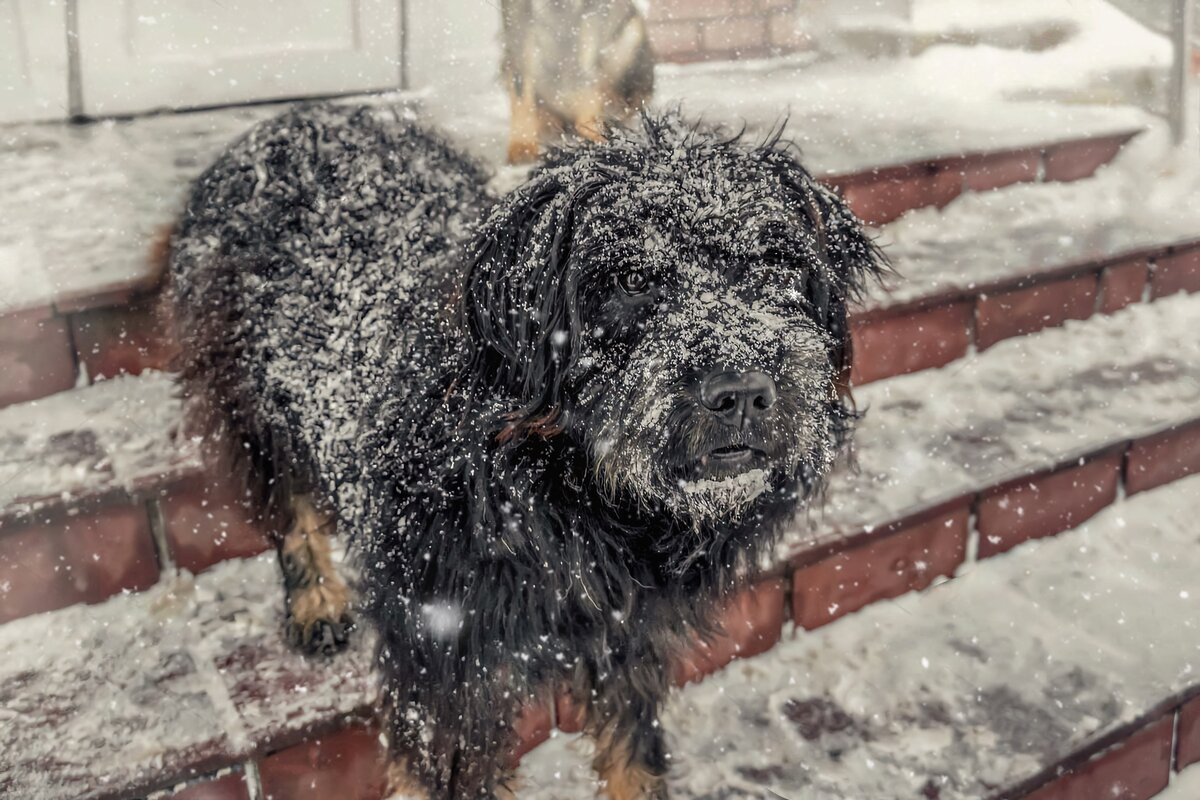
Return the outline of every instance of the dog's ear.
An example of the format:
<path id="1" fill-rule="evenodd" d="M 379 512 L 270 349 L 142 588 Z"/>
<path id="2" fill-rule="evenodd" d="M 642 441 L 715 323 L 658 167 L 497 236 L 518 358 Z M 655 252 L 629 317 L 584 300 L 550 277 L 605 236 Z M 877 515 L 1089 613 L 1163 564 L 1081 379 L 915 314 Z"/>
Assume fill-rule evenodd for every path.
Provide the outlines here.
<path id="1" fill-rule="evenodd" d="M 571 260 L 571 247 L 579 206 L 598 186 L 597 181 L 585 181 L 568 188 L 554 172 L 543 172 L 498 202 L 479 229 L 470 251 L 464 283 L 462 313 L 471 349 L 471 379 L 512 397 L 517 407 L 506 413 L 504 427 L 497 434 L 501 441 L 518 440 L 530 435 L 549 437 L 560 431 L 564 424 L 563 382 L 572 362 L 581 336 L 577 303 L 579 270 Z"/>
<path id="2" fill-rule="evenodd" d="M 869 281 L 881 278 L 889 269 L 886 258 L 864 231 L 863 225 L 837 194 L 814 179 L 797 161 L 792 147 L 772 143 L 759 151 L 766 164 L 779 180 L 783 189 L 809 220 L 822 262 L 818 268 L 809 272 L 804 292 L 820 325 L 830 334 L 833 342 L 830 359 L 838 374 L 839 388 L 848 394 L 849 378 L 853 357 L 848 322 L 848 307 L 853 300 L 858 299 Z"/>

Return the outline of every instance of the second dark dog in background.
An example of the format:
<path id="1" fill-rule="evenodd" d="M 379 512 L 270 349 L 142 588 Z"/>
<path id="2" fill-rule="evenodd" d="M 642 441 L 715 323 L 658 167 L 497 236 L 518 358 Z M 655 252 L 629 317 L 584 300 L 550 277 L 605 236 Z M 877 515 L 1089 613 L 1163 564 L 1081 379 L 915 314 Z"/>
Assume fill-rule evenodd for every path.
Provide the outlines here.
<path id="1" fill-rule="evenodd" d="M 631 0 L 503 0 L 503 70 L 510 97 L 511 115 L 508 159 L 512 164 L 533 161 L 544 144 L 570 132 L 598 140 L 606 122 L 626 120 L 652 96 L 654 63 L 642 16 Z"/>

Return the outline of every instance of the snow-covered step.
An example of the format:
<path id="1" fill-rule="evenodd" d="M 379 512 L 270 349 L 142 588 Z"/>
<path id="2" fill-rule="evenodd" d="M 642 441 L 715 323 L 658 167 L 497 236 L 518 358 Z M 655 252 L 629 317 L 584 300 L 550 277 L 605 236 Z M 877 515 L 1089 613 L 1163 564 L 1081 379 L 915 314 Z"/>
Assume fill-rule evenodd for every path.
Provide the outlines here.
<path id="1" fill-rule="evenodd" d="M 198 578 L 182 575 L 139 594 L 117 597 L 95 606 L 77 606 L 0 625 L 0 762 L 0 796 L 14 800 L 58 800 L 138 797 L 196 775 L 255 759 L 269 773 L 269 751 L 370 719 L 374 705 L 374 688 L 369 670 L 371 637 L 357 635 L 351 649 L 333 660 L 305 658 L 291 651 L 281 638 L 282 588 L 273 556 L 231 561 Z M 351 737 L 359 749 L 375 738 Z"/>
<path id="2" fill-rule="evenodd" d="M 664 721 L 673 752 L 672 797 L 779 797 L 831 800 L 846 798 L 935 798 L 949 800 L 1149 797 L 1168 785 L 1175 712 L 1200 684 L 1200 621 L 1200 558 L 1195 521 L 1200 514 L 1200 477 L 1193 477 L 1125 500 L 1066 534 L 1019 548 L 972 577 L 870 608 L 816 632 L 792 631 L 769 653 L 737 663 L 700 684 L 687 687 L 671 701 Z M 594 791 L 581 745 L 559 736 L 524 760 L 525 798 L 585 798 Z"/>
<path id="3" fill-rule="evenodd" d="M 186 186 L 229 142 L 256 122 L 283 110 L 282 104 L 76 125 L 9 126 L 0 137 L 0 328 L 0 406 L 64 391 L 82 380 L 167 366 L 171 353 L 155 315 L 154 296 L 161 279 L 161 243 L 182 206 Z M 849 202 L 867 221 L 884 222 L 914 207 L 944 204 L 962 192 L 1032 180 L 1077 180 L 1113 158 L 1147 120 L 1133 109 L 1029 108 L 1043 123 L 977 126 L 978 103 L 958 109 L 943 121 L 903 119 L 863 121 L 853 107 L 835 110 L 817 107 L 793 115 L 792 133 L 804 147 L 806 162 L 845 193 Z M 729 103 L 747 96 L 743 82 L 750 80 L 770 96 L 797 91 L 795 69 L 785 64 L 767 68 L 706 70 L 695 87 L 685 73 L 663 85 L 660 97 L 701 97 L 709 119 L 745 120 L 751 130 L 765 130 L 776 121 L 781 106 Z M 463 110 L 444 97 L 376 96 L 339 101 L 391 104 L 440 122 L 473 152 L 490 154 L 506 130 L 506 116 L 496 124 L 478 110 L 494 101 L 504 104 L 503 92 Z"/>
<path id="4" fill-rule="evenodd" d="M 966 193 L 942 209 L 919 209 L 878 230 L 878 241 L 895 265 L 898 277 L 872 289 L 854 318 L 856 384 L 939 365 L 965 354 L 972 347 L 986 348 L 1003 339 L 1100 313 L 1109 313 L 1131 303 L 1163 297 L 1182 290 L 1200 291 L 1200 169 L 1194 161 L 1164 158 L 1154 141 L 1137 142 L 1093 177 L 1072 183 L 1017 184 L 993 191 Z"/>
<path id="5" fill-rule="evenodd" d="M 277 571 L 270 556 L 221 564 L 192 581 L 169 575 L 150 591 L 114 598 L 98 606 L 76 606 L 0 625 L 0 649 L 17 656 L 0 667 L 0 686 L 11 687 L 2 707 L 19 709 L 23 725 L 3 728 L 9 739 L 0 750 L 0 787 L 38 787 L 46 772 L 33 769 L 53 746 L 69 780 L 62 796 L 77 796 L 85 785 L 103 786 L 115 796 L 256 758 L 263 775 L 271 748 L 345 724 L 345 714 L 370 704 L 370 690 L 360 656 L 315 663 L 290 654 L 278 640 L 280 601 Z M 1179 329 L 1200 309 L 1200 297 L 1184 296 L 1126 311 L 1129 336 L 1116 335 L 1119 314 L 1005 343 L 979 356 L 977 370 L 968 374 L 987 406 L 957 405 L 961 397 L 949 383 L 930 383 L 922 396 L 921 382 L 955 373 L 945 370 L 883 382 L 865 391 L 873 406 L 859 441 L 864 495 L 879 495 L 881 504 L 856 505 L 863 497 L 834 485 L 830 517 L 851 520 L 876 512 L 882 525 L 904 505 L 940 501 L 920 493 L 939 482 L 973 493 L 1021 466 L 1038 468 L 1061 446 L 1095 447 L 1105 437 L 1088 435 L 1110 424 L 1120 441 L 1169 423 L 1191 396 L 1193 413 L 1198 362 Z M 774 581 L 743 607 L 731 630 L 734 649 L 714 656 L 705 669 L 720 667 L 740 645 L 743 654 L 768 649 L 779 637 L 786 594 L 784 581 Z M 896 569 L 890 559 L 877 574 L 883 587 L 869 585 L 850 600 L 893 596 L 925 573 L 901 570 L 901 583 L 888 576 Z M 179 708 L 180 696 L 190 703 L 191 725 L 171 736 L 159 736 L 151 710 Z M 998 580 L 991 577 L 1012 555 L 996 559 L 934 593 Z M 900 531 L 873 531 L 847 541 L 860 550 L 905 536 Z M 816 585 L 804 568 L 785 576 L 800 593 Z M 1069 397 L 1077 401 L 1072 418 L 1040 412 Z M 1142 360 L 1173 337 L 1178 347 L 1175 358 Z M 1041 339 L 1036 363 L 1008 351 Z M 152 730 L 155 735 L 129 740 L 108 735 L 113 730 Z M 331 735 L 366 745 L 372 738 L 354 730 Z M 1013 442 L 989 433 L 1002 421 L 1013 430 Z M 950 422 L 935 439 L 905 438 Z M 1026 606 L 1009 605 L 1015 624 L 1025 624 Z M 955 413 L 917 414 L 924 402 Z M 145 666 L 165 664 L 171 668 L 149 668 L 162 679 L 144 680 Z M 825 705 L 796 712 L 823 719 Z M 102 707 L 110 715 L 100 728 L 93 717 Z M 757 661 L 736 662 L 733 671 L 750 669 Z M 904 454 L 907 446 L 923 457 L 915 463 Z M 1074 389 L 1049 385 L 1054 374 Z M 121 659 L 137 658 L 139 665 L 112 666 Z M 1140 364 L 1141 378 L 1131 381 L 1132 366 Z M 1023 384 L 1012 378 L 1013 367 L 1020 368 Z M 999 614 L 1003 606 L 991 603 L 984 608 Z M 549 731 L 531 732 L 531 744 Z M 1200 467 L 1195 457 L 1180 469 Z M 797 544 L 810 547 L 814 541 L 801 537 Z M 875 474 L 886 476 L 870 489 Z M 1137 474 L 1132 455 L 1127 469 Z M 833 547 L 832 538 L 814 540 Z M 821 654 L 832 662 L 836 651 Z M 887 430 L 894 438 L 877 440 Z M 917 595 L 904 602 L 925 602 Z"/>
<path id="6" fill-rule="evenodd" d="M 883 381 L 856 390 L 859 405 L 867 410 L 856 441 L 857 471 L 844 470 L 834 478 L 824 505 L 787 537 L 777 563 L 805 570 L 806 591 L 793 593 L 796 616 L 816 625 L 835 614 L 956 570 L 967 556 L 970 512 L 978 509 L 982 536 L 973 552 L 986 556 L 1025 538 L 1053 533 L 1114 499 L 1123 468 L 1135 488 L 1200 467 L 1200 412 L 1200 341 L 1193 334 L 1200 318 L 1200 295 L 1183 295 L 1006 342 L 944 368 Z M 239 504 L 238 490 L 219 479 L 202 478 L 197 442 L 180 433 L 179 407 L 169 375 L 150 373 L 105 382 L 0 412 L 0 620 L 81 601 L 94 602 L 120 590 L 144 588 L 157 580 L 160 566 L 201 571 L 220 560 L 260 552 L 267 541 Z M 1022 525 L 1004 527 L 1008 505 L 1023 510 Z M 773 588 L 770 603 L 783 602 L 784 591 Z"/>
<path id="7" fill-rule="evenodd" d="M 1004 342 L 940 368 L 881 381 L 855 390 L 856 402 L 866 412 L 855 438 L 855 468 L 842 471 L 833 481 L 821 512 L 786 540 L 781 555 L 876 530 L 881 524 L 915 515 L 1005 483 L 1093 457 L 1112 447 L 1176 429 L 1200 417 L 1200 338 L 1194 334 L 1200 324 L 1200 295 L 1180 294 L 1155 303 L 1131 306 L 1113 315 L 1099 316 Z"/>
<path id="8" fill-rule="evenodd" d="M 748 795 L 823 798 L 936 796 L 940 800 L 1019 797 L 1070 767 L 1066 781 L 1116 778 L 1165 783 L 1174 711 L 1200 683 L 1194 603 L 1200 595 L 1194 521 L 1200 510 L 1200 476 L 1131 497 L 1065 535 L 1025 546 L 995 561 L 988 571 L 863 611 L 811 634 L 795 630 L 768 653 L 736 664 L 673 698 L 665 720 L 675 752 L 673 788 L 679 797 L 709 797 L 717 789 Z M 369 639 L 361 636 L 350 652 L 333 660 L 309 660 L 289 652 L 278 637 L 281 609 L 276 566 L 267 556 L 222 564 L 199 578 L 183 576 L 142 593 L 30 617 L 0 626 L 0 711 L 10 723 L 0 727 L 0 788 L 8 798 L 132 797 L 226 768 L 236 769 L 232 780 L 273 780 L 274 766 L 291 763 L 327 783 L 353 763 L 357 780 L 375 780 L 380 754 L 369 723 L 375 697 L 368 668 Z M 583 754 L 560 735 L 525 758 L 525 797 L 568 800 L 593 796 Z M 1074 796 L 1104 798 L 1106 786 Z M 316 758 L 323 747 L 338 757 Z M 1103 749 L 1102 761 L 1084 764 Z"/>

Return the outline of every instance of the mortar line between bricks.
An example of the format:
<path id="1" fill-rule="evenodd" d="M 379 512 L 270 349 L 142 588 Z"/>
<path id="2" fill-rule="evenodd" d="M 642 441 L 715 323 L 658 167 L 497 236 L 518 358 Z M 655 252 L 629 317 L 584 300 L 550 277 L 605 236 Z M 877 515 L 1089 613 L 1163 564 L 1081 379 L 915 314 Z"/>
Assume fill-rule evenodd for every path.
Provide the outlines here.
<path id="1" fill-rule="evenodd" d="M 248 732 L 240 714 L 219 672 L 216 667 L 192 638 L 195 634 L 189 630 L 187 645 L 187 651 L 192 658 L 205 693 L 213 705 L 220 719 L 224 722 L 223 729 L 227 736 L 233 754 L 242 755 L 252 753 L 255 745 Z"/>
<path id="2" fill-rule="evenodd" d="M 1178 760 L 1177 755 L 1179 743 L 1179 731 L 1181 719 L 1182 708 L 1182 704 L 1174 710 L 1169 756 L 1168 781 L 1168 787 L 1178 770 Z"/>
<path id="3" fill-rule="evenodd" d="M 169 579 L 177 570 L 171 551 L 167 536 L 164 516 L 159 498 L 152 497 L 145 500 L 144 505 L 148 516 L 151 535 L 159 562 L 161 580 Z"/>

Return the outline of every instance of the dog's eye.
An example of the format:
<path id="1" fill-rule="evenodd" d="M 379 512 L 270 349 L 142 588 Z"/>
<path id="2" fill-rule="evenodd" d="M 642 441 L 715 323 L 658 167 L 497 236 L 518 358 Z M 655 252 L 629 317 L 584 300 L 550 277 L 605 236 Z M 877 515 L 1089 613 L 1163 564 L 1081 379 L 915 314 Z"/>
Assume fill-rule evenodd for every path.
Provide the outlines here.
<path id="1" fill-rule="evenodd" d="M 621 291 L 632 297 L 641 296 L 650 292 L 652 288 L 652 283 L 646 273 L 639 269 L 631 269 L 616 275 L 616 282 Z"/>
<path id="2" fill-rule="evenodd" d="M 786 266 L 792 261 L 782 249 L 772 247 L 763 251 L 759 258 L 761 262 L 768 266 L 775 267 L 781 267 Z"/>

